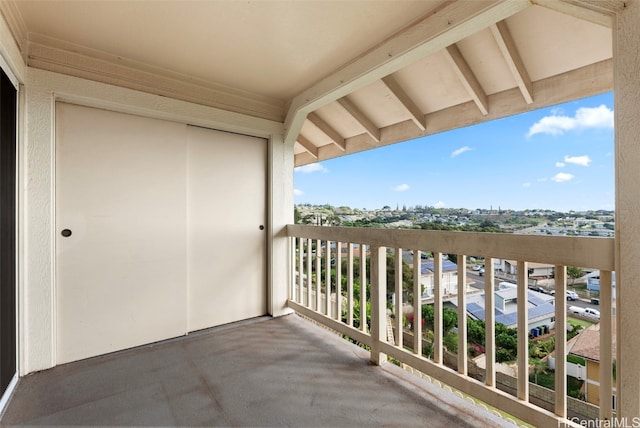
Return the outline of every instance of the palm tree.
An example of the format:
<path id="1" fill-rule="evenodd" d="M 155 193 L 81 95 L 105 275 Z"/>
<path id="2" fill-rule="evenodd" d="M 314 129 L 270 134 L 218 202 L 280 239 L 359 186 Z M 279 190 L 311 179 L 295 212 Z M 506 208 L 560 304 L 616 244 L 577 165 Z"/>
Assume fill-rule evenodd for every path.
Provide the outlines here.
<path id="1" fill-rule="evenodd" d="M 532 358 L 531 360 L 530 358 L 530 363 L 534 376 L 534 383 L 538 385 L 538 374 L 546 374 L 547 372 L 547 362 L 541 359 Z"/>

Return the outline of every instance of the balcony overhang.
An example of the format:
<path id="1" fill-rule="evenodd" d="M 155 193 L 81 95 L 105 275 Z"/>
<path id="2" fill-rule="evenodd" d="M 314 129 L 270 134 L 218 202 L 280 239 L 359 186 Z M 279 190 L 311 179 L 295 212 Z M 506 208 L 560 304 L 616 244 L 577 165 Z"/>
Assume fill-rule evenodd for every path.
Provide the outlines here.
<path id="1" fill-rule="evenodd" d="M 434 0 L 425 2 L 299 2 L 261 3 L 209 2 L 35 2 L 5 1 L 0 5 L 27 65 L 284 123 L 287 143 L 293 147 L 296 166 L 353 153 L 613 90 L 612 51 L 612 27 L 615 14 L 626 6 L 622 0 L 602 2 L 584 1 L 528 0 L 446 1 Z"/>

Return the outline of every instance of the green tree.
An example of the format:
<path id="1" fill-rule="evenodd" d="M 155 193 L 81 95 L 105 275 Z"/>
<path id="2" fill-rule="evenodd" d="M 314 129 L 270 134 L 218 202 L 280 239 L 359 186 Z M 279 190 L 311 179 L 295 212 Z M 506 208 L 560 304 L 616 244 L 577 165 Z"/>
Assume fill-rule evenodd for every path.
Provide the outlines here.
<path id="1" fill-rule="evenodd" d="M 294 224 L 298 224 L 300 223 L 301 215 L 297 207 L 294 207 Z"/>
<path id="2" fill-rule="evenodd" d="M 469 342 L 484 346 L 485 342 L 485 329 L 484 322 L 479 320 L 468 318 L 467 321 L 467 337 Z"/>
<path id="3" fill-rule="evenodd" d="M 546 374 L 547 372 L 547 362 L 540 359 L 535 359 L 535 358 L 530 360 L 530 364 L 534 375 L 534 383 L 538 385 L 538 375 Z"/>
<path id="4" fill-rule="evenodd" d="M 402 281 L 403 283 L 402 288 L 404 292 L 408 297 L 409 303 L 413 303 L 413 271 L 409 265 L 406 262 L 402 261 Z M 387 254 L 386 261 L 386 265 L 387 295 L 390 296 L 395 292 L 395 256 L 392 254 Z M 354 278 L 359 278 L 361 258 L 355 257 L 353 263 Z M 346 285 L 347 260 L 342 259 L 342 275 L 343 281 Z M 366 271 L 370 274 L 371 268 L 370 257 L 366 257 Z"/>
<path id="5" fill-rule="evenodd" d="M 446 349 L 451 352 L 453 353 L 457 353 L 458 351 L 458 335 L 450 332 L 446 334 L 445 335 L 443 339 L 443 343 Z"/>
<path id="6" fill-rule="evenodd" d="M 572 285 L 574 284 L 576 279 L 580 278 L 582 275 L 582 268 L 573 266 L 569 266 L 568 268 L 567 266 L 567 275 L 569 279 L 570 277 L 570 284 Z"/>

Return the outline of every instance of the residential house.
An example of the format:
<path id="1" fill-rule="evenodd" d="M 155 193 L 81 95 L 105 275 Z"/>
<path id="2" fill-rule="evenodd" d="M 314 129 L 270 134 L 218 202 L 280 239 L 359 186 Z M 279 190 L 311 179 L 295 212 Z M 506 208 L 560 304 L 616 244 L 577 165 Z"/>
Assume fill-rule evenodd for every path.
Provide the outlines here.
<path id="1" fill-rule="evenodd" d="M 440 286 L 444 295 L 454 295 L 458 293 L 458 266 L 450 260 L 443 260 L 441 265 L 440 282 Z M 436 269 L 434 260 L 425 260 L 420 263 L 421 271 L 421 276 L 420 283 L 422 284 L 424 292 L 421 298 L 425 299 L 433 297 L 436 279 L 435 274 Z M 466 288 L 466 278 L 465 280 L 465 290 Z"/>
<path id="2" fill-rule="evenodd" d="M 600 323 L 589 326 L 577 335 L 573 345 L 569 350 L 570 354 L 583 358 L 586 363 L 586 372 L 584 390 L 584 395 L 586 401 L 595 405 L 600 405 L 600 378 L 602 374 L 600 366 Z M 616 340 L 614 327 L 612 353 L 612 357 L 615 361 L 616 356 L 615 351 L 615 344 Z M 614 410 L 615 408 L 616 396 L 614 387 L 611 400 Z M 611 377 L 614 378 L 615 374 L 611 372 Z"/>
<path id="3" fill-rule="evenodd" d="M 600 270 L 594 270 L 580 279 L 586 279 L 587 283 L 587 290 L 594 293 L 600 293 Z M 614 271 L 612 274 L 612 282 L 611 286 L 612 288 L 611 293 L 614 300 L 616 299 L 616 276 Z"/>
<path id="4" fill-rule="evenodd" d="M 387 355 L 539 427 L 567 423 L 566 396 L 558 392 L 553 413 L 528 402 L 528 381 L 520 379 L 516 398 L 495 388 L 493 293 L 487 294 L 487 359 L 485 383 L 471 381 L 466 374 L 466 352 L 459 352 L 458 373 L 443 367 L 441 336 L 435 332 L 432 360 L 386 340 L 384 299 L 386 247 L 485 257 L 487 290 L 493 286 L 492 258 L 557 265 L 556 272 L 569 266 L 590 266 L 601 270 L 601 313 L 610 308 L 607 274 L 615 269 L 624 286 L 618 288 L 617 389 L 618 417 L 640 417 L 640 334 L 639 258 L 640 192 L 638 185 L 640 93 L 640 2 L 632 0 L 353 2 L 84 2 L 0 1 L 0 121 L 1 163 L 0 409 L 19 405 L 21 385 L 50 369 L 69 368 L 74 361 L 185 335 L 206 328 L 264 315 L 280 317 L 295 311 L 369 346 L 371 361 L 382 366 Z M 329 159 L 566 102 L 610 91 L 615 91 L 616 237 L 599 239 L 401 230 L 355 229 L 293 225 L 294 168 Z M 317 240 L 370 245 L 372 296 L 360 296 L 371 309 L 371 323 L 353 324 L 353 299 L 347 299 L 347 323 L 332 318 L 308 297 L 312 275 L 297 274 L 315 265 L 305 247 Z M 556 392 L 567 386 L 563 368 L 556 371 Z M 601 399 L 601 418 L 611 418 L 611 408 Z M 66 410 L 63 394 L 45 394 Z M 603 324 L 600 338 L 611 340 L 611 326 Z M 526 375 L 526 352 L 521 353 L 519 374 Z M 556 322 L 563 323 L 564 311 L 556 307 Z M 556 284 L 557 299 L 564 296 L 563 284 Z M 92 412 L 97 424 L 106 413 Z M 562 330 L 555 345 L 563 350 Z M 463 308 L 466 293 L 457 294 Z"/>
<path id="5" fill-rule="evenodd" d="M 550 264 L 542 263 L 534 263 L 532 262 L 527 264 L 529 278 L 550 278 L 554 276 L 554 265 Z M 517 274 L 517 262 L 513 260 L 500 260 L 500 269 L 504 272 L 508 274 L 515 275 Z"/>
<path id="6" fill-rule="evenodd" d="M 542 327 L 548 330 L 555 328 L 555 312 L 554 297 L 546 294 L 530 290 L 527 290 L 526 294 L 527 298 L 527 331 L 529 332 L 539 327 Z M 495 322 L 500 323 L 510 328 L 516 328 L 518 318 L 517 287 L 509 287 L 494 291 L 495 305 Z M 469 296 L 467 306 L 466 304 L 467 313 L 473 318 L 484 321 L 486 320 L 486 300 L 483 294 Z"/>

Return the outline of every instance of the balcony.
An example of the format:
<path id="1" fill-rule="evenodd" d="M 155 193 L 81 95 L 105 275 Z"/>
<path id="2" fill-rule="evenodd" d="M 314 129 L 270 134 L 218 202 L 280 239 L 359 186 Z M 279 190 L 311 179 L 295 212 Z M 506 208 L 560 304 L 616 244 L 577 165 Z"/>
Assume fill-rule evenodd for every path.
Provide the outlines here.
<path id="1" fill-rule="evenodd" d="M 612 373 L 613 300 L 611 294 L 611 275 L 614 268 L 614 240 L 607 238 L 579 238 L 425 231 L 301 226 L 288 226 L 292 258 L 291 285 L 289 306 L 296 311 L 346 336 L 370 349 L 370 359 L 375 364 L 384 364 L 389 359 L 418 371 L 535 426 L 551 426 L 570 425 L 580 419 L 610 420 L 614 415 L 612 407 L 613 386 Z M 555 266 L 554 326 L 567 326 L 566 289 L 566 270 L 568 266 L 594 267 L 601 270 L 600 313 L 600 405 L 591 416 L 575 415 L 575 399 L 567 397 L 567 373 L 565 364 L 555 365 L 555 389 L 540 393 L 538 385 L 530 385 L 529 336 L 528 271 L 527 262 L 549 263 Z M 467 310 L 457 310 L 457 354 L 448 353 L 443 343 L 444 337 L 442 269 L 443 254 L 458 255 L 458 290 L 466 290 L 466 256 L 483 257 L 485 262 L 484 287 L 485 326 L 484 347 L 485 365 L 480 375 L 471 372 L 467 328 Z M 512 388 L 506 388 L 497 369 L 496 315 L 494 258 L 517 260 L 517 358 Z M 420 305 L 406 305 L 402 300 L 402 249 L 413 250 L 413 296 L 422 296 L 419 271 L 421 252 L 433 253 L 435 270 L 433 331 L 426 346 Z M 566 355 L 567 329 L 555 328 L 555 355 Z M 457 308 L 467 308 L 467 293 L 457 293 Z M 387 287 L 387 268 L 394 265 L 393 286 Z M 392 309 L 388 309 L 387 295 L 392 288 L 396 297 Z M 363 277 L 369 286 L 369 292 L 360 293 L 358 284 Z M 368 308 L 367 322 L 360 322 L 360 308 Z M 407 307 L 414 321 L 406 326 Z M 328 280 L 332 265 L 343 269 L 333 269 L 332 279 Z M 404 342 L 407 331 L 411 334 L 409 343 Z M 540 400 L 545 393 L 548 399 Z"/>
<path id="2" fill-rule="evenodd" d="M 261 318 L 212 329 L 177 339 L 64 365 L 28 376 L 21 381 L 14 397 L 1 421 L 2 425 L 95 426 L 405 426 L 444 426 L 514 426 L 494 414 L 471 405 L 460 396 L 446 391 L 391 364 L 380 367 L 371 365 L 366 351 L 295 315 L 276 318 Z"/>
<path id="3" fill-rule="evenodd" d="M 434 426 L 449 425 L 453 419 L 460 425 L 491 426 L 513 423 L 469 402 L 477 400 L 535 426 L 573 426 L 578 419 L 567 393 L 566 365 L 556 364 L 555 391 L 547 391 L 552 403 L 539 401 L 536 385 L 529 385 L 528 329 L 526 300 L 528 262 L 554 263 L 557 278 L 562 278 L 567 266 L 590 266 L 601 270 L 601 295 L 600 350 L 612 349 L 612 315 L 611 278 L 614 261 L 613 238 L 579 238 L 289 225 L 290 273 L 289 307 L 315 323 L 294 315 L 277 318 L 260 318 L 207 330 L 180 338 L 60 366 L 22 379 L 2 419 L 2 425 L 102 425 L 367 426 L 422 426 L 427 419 Z M 470 370 L 466 328 L 458 329 L 457 355 L 452 356 L 443 344 L 443 289 L 440 279 L 443 254 L 458 254 L 458 290 L 465 290 L 466 254 L 485 257 L 484 285 L 486 314 L 485 363 L 481 370 Z M 518 346 L 517 373 L 512 390 L 504 389 L 503 374 L 497 371 L 493 257 L 518 260 Z M 414 266 L 422 262 L 421 251 L 434 254 L 434 325 L 429 354 L 425 352 L 420 307 L 396 298 L 392 309 L 387 309 L 387 257 L 391 257 L 398 273 L 402 271 L 401 249 L 412 249 Z M 612 353 L 600 352 L 600 406 L 595 419 L 613 418 L 611 377 Z M 566 281 L 555 282 L 555 325 L 567 324 L 565 293 Z M 566 354 L 566 329 L 555 329 L 555 355 Z M 370 285 L 370 293 L 354 293 L 361 277 Z M 412 308 L 413 326 L 402 326 L 406 307 Z M 345 272 L 337 268 L 330 288 L 326 272 L 344 263 Z M 413 295 L 421 295 L 420 274 L 413 278 Z M 458 311 L 457 326 L 467 326 L 467 311 Z M 370 322 L 360 322 L 360 307 L 367 307 Z M 466 293 L 457 293 L 458 308 L 466 307 Z M 397 275 L 393 285 L 396 297 L 403 295 Z M 420 372 L 422 379 L 408 372 Z"/>

